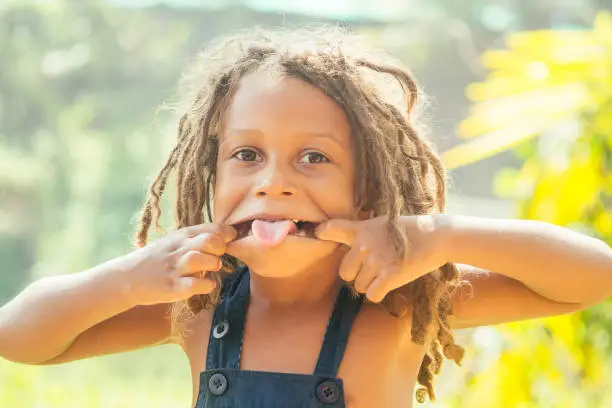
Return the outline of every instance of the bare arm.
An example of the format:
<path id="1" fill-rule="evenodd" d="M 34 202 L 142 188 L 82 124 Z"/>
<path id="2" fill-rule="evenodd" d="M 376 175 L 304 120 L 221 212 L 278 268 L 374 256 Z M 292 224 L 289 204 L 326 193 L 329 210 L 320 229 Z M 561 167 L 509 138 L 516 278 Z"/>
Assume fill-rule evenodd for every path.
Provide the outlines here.
<path id="1" fill-rule="evenodd" d="M 612 249 L 602 241 L 555 225 L 535 221 L 482 219 L 473 217 L 451 216 L 448 220 L 450 238 L 447 247 L 449 261 L 471 265 L 481 270 L 493 271 L 522 284 L 531 291 L 553 302 L 581 304 L 586 306 L 597 304 L 612 295 Z"/>
<path id="2" fill-rule="evenodd" d="M 235 238 L 235 230 L 226 226 L 203 224 L 177 230 L 143 248 L 83 272 L 46 278 L 33 283 L 14 299 L 0 309 L 0 357 L 17 362 L 31 364 L 54 364 L 88 357 L 137 349 L 170 341 L 171 337 L 170 304 L 200 294 L 209 294 L 217 284 L 202 271 L 217 271 L 221 264 L 219 256 L 225 252 L 225 243 Z"/>
<path id="3" fill-rule="evenodd" d="M 458 263 L 464 284 L 454 297 L 454 315 L 449 318 L 456 329 L 498 324 L 577 312 L 597 304 L 612 295 L 612 250 L 603 242 L 558 226 L 535 221 L 482 219 L 472 217 L 452 216 L 441 219 L 450 237 L 445 246 L 449 259 Z"/>
<path id="4" fill-rule="evenodd" d="M 449 316 L 452 328 L 459 329 L 493 325 L 510 322 L 527 320 L 576 312 L 589 308 L 592 304 L 558 302 L 551 300 L 536 293 L 519 281 L 497 273 L 481 270 L 468 265 L 457 265 L 460 269 L 464 283 L 454 298 L 454 306 L 453 315 Z"/>
<path id="5" fill-rule="evenodd" d="M 68 349 L 54 357 L 39 364 L 46 365 L 59 364 L 91 357 L 126 352 L 152 346 L 176 342 L 176 338 L 170 338 L 171 327 L 170 318 L 170 304 L 160 304 L 158 305 L 137 306 L 101 322 L 90 328 L 77 336 Z"/>
<path id="6" fill-rule="evenodd" d="M 79 273 L 44 278 L 33 283 L 15 298 L 0 309 L 0 356 L 11 361 L 30 364 L 45 363 L 76 345 L 71 351 L 74 356 L 63 356 L 66 361 L 84 357 L 123 351 L 165 341 L 170 333 L 170 326 L 165 317 L 167 305 L 133 307 L 120 284 L 118 271 L 114 270 L 113 261 Z M 88 347 L 77 347 L 87 343 Z"/>

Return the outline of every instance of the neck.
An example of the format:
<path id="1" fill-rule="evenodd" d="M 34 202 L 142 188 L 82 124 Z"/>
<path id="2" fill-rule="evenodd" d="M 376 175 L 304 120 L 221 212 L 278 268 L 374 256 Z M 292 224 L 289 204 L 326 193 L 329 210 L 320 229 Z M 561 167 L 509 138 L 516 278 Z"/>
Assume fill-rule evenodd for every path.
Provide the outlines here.
<path id="1" fill-rule="evenodd" d="M 255 272 L 251 273 L 250 290 L 251 294 L 250 301 L 251 307 L 267 310 L 296 310 L 300 309 L 312 310 L 318 307 L 325 307 L 330 299 L 335 299 L 342 282 L 338 274 L 341 257 L 335 254 L 311 267 L 303 270 L 289 277 L 273 278 L 259 275 Z"/>

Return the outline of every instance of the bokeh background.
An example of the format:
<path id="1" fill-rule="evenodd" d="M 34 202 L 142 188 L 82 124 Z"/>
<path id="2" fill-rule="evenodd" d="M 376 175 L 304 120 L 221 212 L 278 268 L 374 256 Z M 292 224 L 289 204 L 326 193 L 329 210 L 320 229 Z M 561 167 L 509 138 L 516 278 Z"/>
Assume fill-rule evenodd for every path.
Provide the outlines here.
<path id="1" fill-rule="evenodd" d="M 162 106 L 175 97 L 180 72 L 210 38 L 243 27 L 290 25 L 315 21 L 346 24 L 400 57 L 414 71 L 430 100 L 427 123 L 452 176 L 450 212 L 483 216 L 540 219 L 584 231 L 612 243 L 612 14 L 611 0 L 429 0 L 340 0 L 225 0 L 205 1 L 1 0 L 0 15 L 0 304 L 4 304 L 32 281 L 43 276 L 76 272 L 130 251 L 136 216 L 148 185 L 171 146 L 175 133 L 172 115 Z M 595 408 L 612 406 L 612 303 L 608 301 L 586 311 L 570 315 L 460 331 L 457 338 L 468 350 L 463 368 L 447 362 L 436 382 L 438 401 L 425 407 L 552 407 Z M 188 407 L 192 397 L 187 359 L 176 345 L 47 367 L 23 366 L 0 359 L 0 407 L 32 408 L 121 407 Z"/>

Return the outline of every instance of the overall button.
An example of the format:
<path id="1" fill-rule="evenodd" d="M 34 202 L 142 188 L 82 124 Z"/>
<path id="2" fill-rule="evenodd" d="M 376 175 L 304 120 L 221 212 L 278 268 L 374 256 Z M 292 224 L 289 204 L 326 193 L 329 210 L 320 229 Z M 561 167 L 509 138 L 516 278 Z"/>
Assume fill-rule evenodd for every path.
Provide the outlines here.
<path id="1" fill-rule="evenodd" d="M 224 320 L 224 321 L 214 326 L 213 331 L 213 337 L 216 339 L 220 339 L 224 337 L 227 333 L 229 329 L 229 324 L 227 320 Z"/>
<path id="2" fill-rule="evenodd" d="M 326 404 L 333 404 L 338 401 L 340 396 L 340 392 L 338 386 L 334 382 L 330 381 L 325 381 L 320 384 L 317 388 L 316 393 L 318 399 L 322 402 Z"/>
<path id="3" fill-rule="evenodd" d="M 218 396 L 223 394 L 226 391 L 228 384 L 227 378 L 221 373 L 214 373 L 210 378 L 208 383 L 208 387 L 211 393 Z"/>

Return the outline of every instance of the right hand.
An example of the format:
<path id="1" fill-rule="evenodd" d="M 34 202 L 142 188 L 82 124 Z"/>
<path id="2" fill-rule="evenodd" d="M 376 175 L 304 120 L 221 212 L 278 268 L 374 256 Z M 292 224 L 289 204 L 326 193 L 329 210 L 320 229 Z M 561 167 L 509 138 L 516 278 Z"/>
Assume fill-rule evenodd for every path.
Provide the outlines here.
<path id="1" fill-rule="evenodd" d="M 215 280 L 210 278 L 210 273 L 219 270 L 222 265 L 220 258 L 226 251 L 226 244 L 236 238 L 236 231 L 232 226 L 217 224 L 201 224 L 176 230 L 142 248 L 115 260 L 114 270 L 119 271 L 121 288 L 133 306 L 177 302 L 195 295 L 212 293 L 216 286 Z"/>

